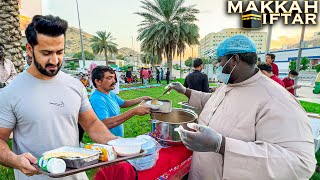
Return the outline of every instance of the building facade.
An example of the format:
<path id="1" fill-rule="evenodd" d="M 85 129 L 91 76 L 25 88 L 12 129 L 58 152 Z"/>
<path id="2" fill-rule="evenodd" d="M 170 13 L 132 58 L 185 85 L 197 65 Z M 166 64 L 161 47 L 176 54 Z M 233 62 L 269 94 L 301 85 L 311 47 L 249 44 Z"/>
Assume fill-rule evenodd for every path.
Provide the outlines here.
<path id="1" fill-rule="evenodd" d="M 275 63 L 278 65 L 280 74 L 287 74 L 289 71 L 289 67 L 290 61 L 296 61 L 298 56 L 298 51 L 299 51 L 298 47 L 293 49 L 273 51 L 269 53 L 275 54 Z M 312 67 L 318 64 L 320 64 L 320 46 L 316 47 L 301 48 L 303 49 L 302 50 L 301 58 L 305 57 L 309 59 L 310 61 L 310 65 L 308 66 L 312 68 Z M 263 63 L 264 61 L 265 63 L 265 52 L 261 53 L 258 53 L 258 57 L 260 57 Z"/>
<path id="2" fill-rule="evenodd" d="M 227 28 L 229 29 L 224 29 L 218 32 L 213 32 L 207 35 L 202 39 L 201 38 L 200 43 L 198 47 L 199 57 L 206 57 L 209 52 L 213 52 L 217 47 L 220 42 L 235 35 L 240 34 L 244 35 L 250 38 L 255 42 L 257 47 L 258 53 L 263 52 L 266 50 L 267 35 L 267 32 L 262 32 L 245 30 L 238 28 Z"/>

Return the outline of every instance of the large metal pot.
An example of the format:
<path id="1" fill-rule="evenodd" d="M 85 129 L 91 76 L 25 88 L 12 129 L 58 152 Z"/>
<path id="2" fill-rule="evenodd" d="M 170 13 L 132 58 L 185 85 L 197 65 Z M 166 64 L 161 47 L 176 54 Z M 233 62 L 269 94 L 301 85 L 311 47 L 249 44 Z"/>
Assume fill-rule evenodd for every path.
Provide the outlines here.
<path id="1" fill-rule="evenodd" d="M 182 143 L 178 132 L 177 132 L 173 130 L 181 125 L 186 129 L 190 129 L 187 127 L 187 123 L 196 122 L 198 116 L 194 111 L 186 109 L 177 108 L 173 108 L 171 112 L 166 114 L 160 113 L 153 113 L 151 114 L 152 120 L 152 135 L 157 139 L 161 141 L 163 141 L 171 145 L 175 145 L 180 144 Z"/>

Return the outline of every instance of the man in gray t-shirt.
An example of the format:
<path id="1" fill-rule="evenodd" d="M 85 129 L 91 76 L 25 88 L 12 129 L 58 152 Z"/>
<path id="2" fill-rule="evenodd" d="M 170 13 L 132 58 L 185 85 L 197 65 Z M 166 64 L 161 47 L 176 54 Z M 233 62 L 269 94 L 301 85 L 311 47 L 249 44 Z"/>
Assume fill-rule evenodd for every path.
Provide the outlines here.
<path id="1" fill-rule="evenodd" d="M 28 54 L 33 57 L 33 61 L 28 70 L 18 75 L 0 94 L 0 164 L 10 167 L 15 168 L 15 180 L 41 180 L 52 179 L 47 176 L 41 175 L 37 175 L 38 171 L 31 165 L 36 163 L 39 156 L 46 151 L 65 146 L 70 146 L 79 147 L 78 136 L 78 122 L 93 140 L 99 143 L 106 143 L 110 140 L 115 138 L 108 129 L 97 117 L 92 109 L 87 97 L 86 90 L 81 82 L 66 74 L 60 71 L 63 62 L 64 40 L 67 27 L 67 22 L 58 17 L 48 16 L 35 16 L 26 31 L 26 34 L 28 42 L 26 46 Z M 84 172 L 70 176 L 62 179 L 88 179 Z M 13 130 L 13 150 L 11 151 L 7 144 L 8 138 Z"/>

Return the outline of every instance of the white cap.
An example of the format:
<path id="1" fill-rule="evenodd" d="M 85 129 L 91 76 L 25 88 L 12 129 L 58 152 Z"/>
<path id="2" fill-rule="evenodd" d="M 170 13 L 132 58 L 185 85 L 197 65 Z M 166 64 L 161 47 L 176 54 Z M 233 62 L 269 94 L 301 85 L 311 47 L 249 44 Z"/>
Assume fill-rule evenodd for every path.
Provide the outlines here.
<path id="1" fill-rule="evenodd" d="M 66 164 L 64 160 L 56 158 L 51 158 L 53 159 L 50 159 L 48 163 L 47 168 L 50 173 L 56 174 L 65 172 L 66 168 Z"/>

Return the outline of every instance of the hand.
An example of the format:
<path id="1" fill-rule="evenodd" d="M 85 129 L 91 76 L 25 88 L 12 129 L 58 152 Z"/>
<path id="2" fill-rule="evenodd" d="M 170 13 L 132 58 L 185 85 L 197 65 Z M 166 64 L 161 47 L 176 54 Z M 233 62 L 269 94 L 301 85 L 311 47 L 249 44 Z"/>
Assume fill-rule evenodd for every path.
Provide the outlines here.
<path id="1" fill-rule="evenodd" d="M 219 152 L 222 140 L 222 135 L 216 132 L 212 129 L 210 127 L 199 125 L 195 123 L 188 123 L 187 126 L 191 129 L 195 130 L 196 132 L 185 130 L 181 125 L 180 127 L 175 129 L 179 134 L 181 138 L 182 141 L 187 148 L 193 151 L 206 152 Z"/>
<path id="2" fill-rule="evenodd" d="M 173 82 L 169 84 L 169 87 L 177 91 L 178 93 L 185 94 L 186 90 L 186 86 L 185 88 L 181 83 L 177 82 Z"/>
<path id="3" fill-rule="evenodd" d="M 297 89 L 301 88 L 301 85 L 295 85 L 294 84 L 293 89 Z"/>
<path id="4" fill-rule="evenodd" d="M 28 153 L 23 153 L 25 154 L 18 155 L 17 158 L 18 166 L 17 168 L 23 173 L 28 176 L 32 176 L 36 174 L 40 174 L 40 172 L 31 164 L 37 164 L 37 158 L 35 158 L 32 154 Z"/>
<path id="5" fill-rule="evenodd" d="M 144 116 L 142 115 L 150 114 L 150 110 L 151 108 L 147 106 L 139 105 L 141 106 L 138 106 L 134 108 L 133 109 L 135 115 Z"/>
<path id="6" fill-rule="evenodd" d="M 154 99 L 148 96 L 142 96 L 144 97 L 140 97 L 140 102 L 147 100 L 150 100 Z"/>

